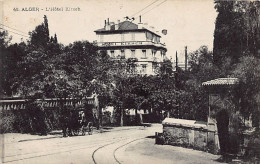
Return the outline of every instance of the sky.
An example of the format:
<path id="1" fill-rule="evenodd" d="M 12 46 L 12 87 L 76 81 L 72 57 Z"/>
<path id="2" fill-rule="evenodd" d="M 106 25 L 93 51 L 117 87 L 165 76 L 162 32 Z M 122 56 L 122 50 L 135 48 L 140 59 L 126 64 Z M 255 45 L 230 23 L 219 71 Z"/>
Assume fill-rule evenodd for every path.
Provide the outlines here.
<path id="1" fill-rule="evenodd" d="M 76 41 L 87 40 L 91 42 L 97 39 L 94 31 L 104 27 L 104 20 L 109 18 L 111 22 L 124 21 L 125 16 L 136 18 L 134 23 L 138 23 L 140 14 L 142 17 L 142 22 L 154 27 L 157 32 L 167 28 L 167 35 L 162 35 L 162 42 L 166 43 L 167 51 L 167 57 L 175 59 L 176 50 L 178 52 L 179 62 L 184 62 L 184 47 L 187 46 L 188 52 L 196 51 L 201 45 L 207 45 L 211 51 L 213 48 L 213 37 L 217 13 L 214 8 L 214 0 L 125 0 L 42 0 L 0 0 L 0 27 L 9 31 L 9 35 L 12 35 L 12 42 L 20 42 L 21 38 L 27 41 L 29 31 L 33 31 L 35 27 L 43 22 L 43 16 L 47 15 L 50 34 L 52 37 L 56 32 L 59 42 L 67 45 Z M 21 11 L 24 9 L 35 8 L 39 8 L 39 11 Z M 63 11 L 50 11 L 51 8 L 63 8 Z M 66 11 L 66 8 L 72 8 L 81 9 L 78 11 Z"/>

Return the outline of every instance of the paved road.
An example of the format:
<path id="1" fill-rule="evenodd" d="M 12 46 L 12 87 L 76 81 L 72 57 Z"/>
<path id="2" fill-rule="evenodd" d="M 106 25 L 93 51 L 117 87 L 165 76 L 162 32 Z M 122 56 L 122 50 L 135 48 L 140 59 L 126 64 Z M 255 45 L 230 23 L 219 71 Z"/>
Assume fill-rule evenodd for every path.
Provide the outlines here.
<path id="1" fill-rule="evenodd" d="M 92 135 L 80 136 L 63 138 L 59 135 L 45 136 L 45 137 L 26 135 L 26 137 L 18 137 L 14 134 L 9 134 L 5 135 L 3 154 L 2 162 L 10 164 L 70 164 L 95 163 L 99 164 L 128 163 L 144 163 L 144 161 L 151 163 L 161 163 L 160 161 L 164 161 L 163 163 L 187 163 L 194 161 L 193 157 L 199 159 L 199 163 L 212 163 L 218 157 L 197 151 L 194 155 L 194 150 L 190 150 L 182 152 L 178 150 L 175 158 L 171 158 L 175 155 L 166 151 L 172 150 L 177 147 L 170 146 L 154 145 L 154 139 L 149 137 L 154 135 L 155 133 L 162 130 L 161 125 L 154 125 L 151 127 L 120 127 L 111 129 L 107 129 L 102 133 L 95 133 Z M 190 155 L 187 161 L 185 160 L 188 154 Z M 210 158 L 204 157 L 202 155 L 210 156 Z M 178 148 L 182 150 L 184 148 Z M 162 154 L 167 154 L 163 156 Z"/>

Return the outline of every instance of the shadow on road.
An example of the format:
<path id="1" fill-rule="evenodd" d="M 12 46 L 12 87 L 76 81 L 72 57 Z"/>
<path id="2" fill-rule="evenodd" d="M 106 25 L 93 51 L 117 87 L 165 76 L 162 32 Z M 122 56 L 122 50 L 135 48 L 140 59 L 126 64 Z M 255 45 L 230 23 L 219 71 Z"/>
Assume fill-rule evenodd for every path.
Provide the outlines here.
<path id="1" fill-rule="evenodd" d="M 61 136 L 56 136 L 52 137 L 40 138 L 32 139 L 20 140 L 17 142 L 24 142 L 29 141 L 42 140 L 50 139 L 57 138 L 64 138 Z"/>

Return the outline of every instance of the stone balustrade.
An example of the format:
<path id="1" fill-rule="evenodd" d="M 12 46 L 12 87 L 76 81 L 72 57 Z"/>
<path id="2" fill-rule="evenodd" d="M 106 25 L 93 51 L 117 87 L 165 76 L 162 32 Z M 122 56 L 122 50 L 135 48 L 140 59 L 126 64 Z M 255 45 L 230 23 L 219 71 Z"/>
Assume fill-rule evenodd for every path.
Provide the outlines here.
<path id="1" fill-rule="evenodd" d="M 76 107 L 79 106 L 83 105 L 83 103 L 92 104 L 94 105 L 95 101 L 95 97 L 88 97 L 83 99 L 71 98 L 64 99 L 54 98 L 42 99 L 38 99 L 34 100 L 38 103 L 42 103 L 40 104 L 44 107 L 55 107 L 59 105 L 62 100 L 65 106 L 66 105 L 75 105 Z M 16 110 L 25 109 L 26 105 L 30 100 L 31 99 L 3 99 L 1 100 L 0 101 L 0 111 L 7 110 Z"/>

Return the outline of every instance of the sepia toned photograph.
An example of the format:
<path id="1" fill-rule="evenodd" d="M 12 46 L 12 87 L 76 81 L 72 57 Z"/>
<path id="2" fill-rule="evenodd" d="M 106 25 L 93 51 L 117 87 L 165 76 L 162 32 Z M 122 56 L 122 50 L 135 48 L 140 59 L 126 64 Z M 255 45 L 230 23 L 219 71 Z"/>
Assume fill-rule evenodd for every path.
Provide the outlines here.
<path id="1" fill-rule="evenodd" d="M 82 0 L 0 0 L 0 149 L 0 163 L 7 164 L 158 164 L 220 164 L 224 163 L 241 164 L 260 163 L 260 0 Z"/>

